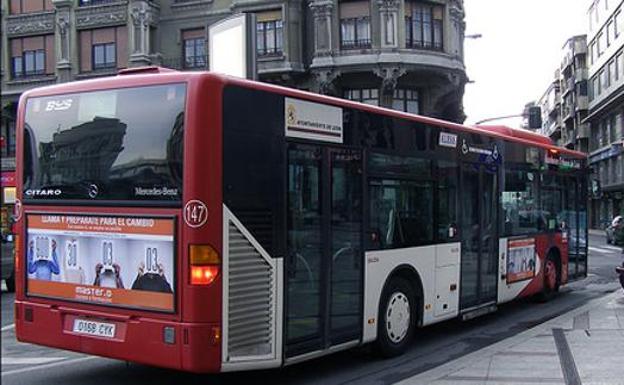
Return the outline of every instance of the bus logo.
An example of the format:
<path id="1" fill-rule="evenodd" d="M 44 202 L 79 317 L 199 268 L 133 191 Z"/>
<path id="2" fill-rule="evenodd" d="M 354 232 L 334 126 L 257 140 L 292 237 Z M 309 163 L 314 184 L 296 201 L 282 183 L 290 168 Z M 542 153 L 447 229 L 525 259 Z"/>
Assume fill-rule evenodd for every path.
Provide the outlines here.
<path id="1" fill-rule="evenodd" d="M 184 221 L 189 227 L 196 228 L 203 226 L 206 222 L 208 218 L 208 210 L 206 205 L 202 201 L 198 200 L 191 200 L 186 203 L 184 210 Z"/>
<path id="2" fill-rule="evenodd" d="M 96 198 L 99 192 L 97 185 L 93 184 L 92 183 L 89 187 L 88 192 L 89 197 L 93 199 L 94 198 Z"/>
<path id="3" fill-rule="evenodd" d="M 62 111 L 71 108 L 73 101 L 72 99 L 66 99 L 62 100 L 53 100 L 48 102 L 45 109 L 46 112 L 57 111 Z"/>
<path id="4" fill-rule="evenodd" d="M 296 121 L 296 109 L 294 105 L 290 104 L 288 104 L 287 111 L 287 121 L 288 125 L 294 125 Z"/>

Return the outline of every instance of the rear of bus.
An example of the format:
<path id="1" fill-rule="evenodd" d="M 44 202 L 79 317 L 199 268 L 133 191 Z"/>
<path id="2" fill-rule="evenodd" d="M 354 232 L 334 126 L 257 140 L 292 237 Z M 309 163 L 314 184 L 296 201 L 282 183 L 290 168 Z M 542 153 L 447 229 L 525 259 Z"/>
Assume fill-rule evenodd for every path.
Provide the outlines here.
<path id="1" fill-rule="evenodd" d="M 171 73 L 153 75 L 139 74 L 53 86 L 28 92 L 20 99 L 18 128 L 18 223 L 15 317 L 17 338 L 21 341 L 152 365 L 199 372 L 220 371 L 220 344 L 221 292 L 219 251 L 221 247 L 219 147 L 220 133 L 211 126 L 217 107 L 199 106 L 199 100 L 209 100 L 209 88 L 200 74 Z M 188 164 L 202 163 L 202 181 L 188 177 Z M 200 126 L 202 131 L 190 139 L 190 127 Z M 186 225 L 183 211 L 188 211 Z"/>

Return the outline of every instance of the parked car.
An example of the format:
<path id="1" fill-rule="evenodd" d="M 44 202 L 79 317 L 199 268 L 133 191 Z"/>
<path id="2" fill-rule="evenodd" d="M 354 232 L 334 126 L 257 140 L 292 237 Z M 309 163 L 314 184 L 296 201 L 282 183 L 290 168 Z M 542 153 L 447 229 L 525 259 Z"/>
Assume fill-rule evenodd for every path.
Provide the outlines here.
<path id="1" fill-rule="evenodd" d="M 607 243 L 610 244 L 612 243 L 617 245 L 624 244 L 624 216 L 616 216 L 606 228 L 605 230 Z"/>
<path id="2" fill-rule="evenodd" d="M 1 279 L 5 280 L 6 286 L 9 292 L 15 292 L 15 277 L 14 254 L 14 236 L 11 234 L 3 234 L 1 238 L 1 262 L 0 271 Z"/>

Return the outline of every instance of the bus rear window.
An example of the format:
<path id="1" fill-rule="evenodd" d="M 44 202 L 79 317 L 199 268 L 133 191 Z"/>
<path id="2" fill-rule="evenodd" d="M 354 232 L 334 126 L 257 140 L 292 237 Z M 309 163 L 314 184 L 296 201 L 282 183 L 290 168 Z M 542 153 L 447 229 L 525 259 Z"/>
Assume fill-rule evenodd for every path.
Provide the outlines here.
<path id="1" fill-rule="evenodd" d="M 182 190 L 183 124 L 186 87 L 183 83 L 78 93 L 28 99 L 26 110 L 24 141 L 24 199 L 32 201 L 51 200 L 86 200 L 101 201 L 106 200 L 155 201 L 176 202 L 181 200 Z"/>

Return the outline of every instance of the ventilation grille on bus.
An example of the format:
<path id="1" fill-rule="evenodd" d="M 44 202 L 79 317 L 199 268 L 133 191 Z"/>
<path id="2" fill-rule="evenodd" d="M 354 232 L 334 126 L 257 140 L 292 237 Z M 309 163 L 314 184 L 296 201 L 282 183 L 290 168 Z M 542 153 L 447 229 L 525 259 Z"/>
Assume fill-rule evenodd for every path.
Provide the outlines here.
<path id="1" fill-rule="evenodd" d="M 236 216 L 245 226 L 245 227 L 269 254 L 273 253 L 273 237 L 274 233 L 273 218 L 272 212 L 269 210 L 251 209 L 241 210 L 237 210 Z"/>
<path id="2" fill-rule="evenodd" d="M 230 221 L 229 225 L 228 298 L 228 355 L 230 359 L 239 357 L 273 355 L 274 319 L 273 321 L 275 295 L 274 291 L 275 277 L 274 270 L 234 224 Z"/>

